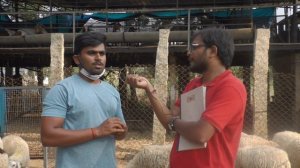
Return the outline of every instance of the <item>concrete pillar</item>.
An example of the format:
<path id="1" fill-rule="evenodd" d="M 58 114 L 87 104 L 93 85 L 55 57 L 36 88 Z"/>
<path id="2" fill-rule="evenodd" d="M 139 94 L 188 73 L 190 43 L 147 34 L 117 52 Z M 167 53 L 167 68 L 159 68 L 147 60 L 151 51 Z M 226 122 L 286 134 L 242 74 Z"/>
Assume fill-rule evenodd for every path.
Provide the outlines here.
<path id="1" fill-rule="evenodd" d="M 268 96 L 268 74 L 269 56 L 268 51 L 269 53 L 269 48 L 270 30 L 268 29 L 257 29 L 257 33 L 255 42 L 254 53 L 254 68 L 253 75 L 254 79 L 253 100 L 253 114 L 253 130 L 254 134 L 258 135 L 262 137 L 267 138 L 268 136 L 268 120 L 267 116 Z"/>
<path id="2" fill-rule="evenodd" d="M 51 87 L 55 85 L 55 83 L 56 83 L 61 80 L 64 79 L 64 38 L 63 34 L 59 33 L 53 33 L 52 32 L 51 37 L 50 55 L 51 55 L 50 69 L 49 86 Z"/>
<path id="3" fill-rule="evenodd" d="M 168 89 L 168 49 L 169 44 L 168 42 L 170 31 L 169 29 L 160 29 L 159 32 L 159 41 L 158 45 L 156 58 L 155 73 L 155 80 L 154 87 L 156 88 L 158 96 L 162 101 L 163 105 L 167 103 Z M 155 144 L 164 144 L 165 142 L 165 137 L 166 131 L 164 127 L 161 124 L 156 116 L 157 115 L 154 115 L 153 128 L 153 136 L 152 136 L 154 145 Z"/>
<path id="4" fill-rule="evenodd" d="M 293 116 L 294 126 L 299 133 L 300 129 L 300 55 L 299 53 L 295 55 L 295 108 Z"/>

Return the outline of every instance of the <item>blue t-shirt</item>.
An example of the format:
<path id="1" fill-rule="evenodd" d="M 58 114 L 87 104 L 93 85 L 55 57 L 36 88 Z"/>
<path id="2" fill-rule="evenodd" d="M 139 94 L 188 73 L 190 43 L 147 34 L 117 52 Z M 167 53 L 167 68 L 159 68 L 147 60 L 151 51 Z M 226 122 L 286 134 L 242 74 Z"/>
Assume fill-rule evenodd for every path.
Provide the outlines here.
<path id="1" fill-rule="evenodd" d="M 112 117 L 118 117 L 125 123 L 121 108 L 120 96 L 117 90 L 112 86 L 106 82 L 102 81 L 98 84 L 92 84 L 84 80 L 77 74 L 63 80 L 54 86 L 47 95 L 43 103 L 43 111 L 42 116 L 57 117 L 65 118 L 63 128 L 70 130 L 76 130 L 97 127 L 105 120 Z M 67 147 L 57 147 L 56 164 L 57 168 L 116 168 L 115 149 L 115 140 L 113 136 L 108 136 L 106 137 L 100 138 L 84 143 Z"/>

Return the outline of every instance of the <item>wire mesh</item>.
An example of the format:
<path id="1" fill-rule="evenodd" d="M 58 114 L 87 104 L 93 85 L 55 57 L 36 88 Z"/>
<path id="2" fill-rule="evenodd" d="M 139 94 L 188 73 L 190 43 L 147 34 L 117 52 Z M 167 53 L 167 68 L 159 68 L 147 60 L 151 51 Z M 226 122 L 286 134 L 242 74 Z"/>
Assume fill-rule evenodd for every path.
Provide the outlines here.
<path id="1" fill-rule="evenodd" d="M 42 145 L 40 142 L 40 116 L 42 109 L 42 99 L 44 92 L 45 88 L 39 87 L 26 88 L 20 87 L 11 87 L 5 89 L 6 101 L 6 131 L 5 129 L 6 134 L 13 134 L 21 136 L 28 144 L 30 148 L 30 154 L 31 158 L 41 158 L 42 150 Z"/>
<path id="2" fill-rule="evenodd" d="M 296 121 L 296 118 L 292 117 L 296 114 L 295 105 L 295 81 L 295 76 L 291 74 L 280 73 L 274 72 L 269 73 L 269 83 L 268 118 L 268 132 L 270 137 L 272 137 L 274 133 L 285 130 L 298 131 L 296 125 L 300 121 Z"/>
<path id="3" fill-rule="evenodd" d="M 103 79 L 113 85 L 120 93 L 124 116 L 129 128 L 129 133 L 125 140 L 117 142 L 117 158 L 120 164 L 125 164 L 145 145 L 152 144 L 153 112 L 148 99 L 144 91 L 139 89 L 132 88 L 125 83 L 126 74 L 136 74 L 147 77 L 157 88 L 167 82 L 167 94 L 166 103 L 168 107 L 171 107 L 182 92 L 186 84 L 193 78 L 199 74 L 189 72 L 188 66 L 172 65 L 168 65 L 168 73 L 162 71 L 162 81 L 155 80 L 155 65 L 131 65 L 120 68 L 112 67 L 108 67 Z M 43 149 L 40 140 L 40 123 L 43 97 L 46 93 L 47 81 L 49 75 L 49 71 L 46 67 L 42 69 L 35 69 L 25 75 L 21 77 L 24 82 L 24 76 L 30 86 L 14 87 L 6 87 L 0 90 L 5 92 L 6 100 L 6 134 L 17 134 L 24 138 L 29 144 L 31 158 L 43 158 Z M 295 131 L 294 123 L 299 122 L 293 119 L 295 103 L 294 89 L 295 87 L 295 76 L 291 74 L 276 73 L 270 70 L 268 82 L 268 107 L 267 123 L 269 136 L 271 136 L 276 132 L 284 130 L 291 130 Z M 232 67 L 231 70 L 245 85 L 248 95 L 244 124 L 244 133 L 253 134 L 253 125 L 254 121 L 253 116 L 254 111 L 253 106 L 253 84 L 252 67 Z M 55 163 L 55 148 L 48 148 L 46 161 L 49 167 L 54 167 Z M 78 67 L 67 67 L 65 70 L 65 77 L 71 76 L 79 71 Z M 168 132 L 166 138 L 168 142 L 172 141 L 173 135 Z M 42 81 L 43 86 L 37 86 Z M 5 81 L 10 81 L 8 76 Z M 259 125 L 256 129 L 260 129 Z M 264 129 L 262 124 L 261 129 Z"/>

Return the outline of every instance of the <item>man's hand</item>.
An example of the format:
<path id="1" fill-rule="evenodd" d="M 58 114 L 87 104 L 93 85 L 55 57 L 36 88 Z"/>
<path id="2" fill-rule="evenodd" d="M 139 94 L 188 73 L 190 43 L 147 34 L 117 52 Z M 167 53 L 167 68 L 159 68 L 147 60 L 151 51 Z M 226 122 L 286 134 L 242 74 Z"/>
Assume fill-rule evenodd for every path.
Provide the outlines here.
<path id="1" fill-rule="evenodd" d="M 122 124 L 122 126 L 124 130 L 124 132 L 120 132 L 114 133 L 115 138 L 116 140 L 120 140 L 124 139 L 128 131 L 128 127 L 124 124 Z"/>
<path id="2" fill-rule="evenodd" d="M 144 77 L 139 76 L 135 75 L 127 75 L 126 82 L 132 86 L 134 87 L 143 89 L 147 91 L 152 91 L 153 89 L 153 87 L 149 81 Z"/>
<path id="3" fill-rule="evenodd" d="M 126 132 L 125 128 L 125 124 L 123 124 L 121 120 L 119 118 L 115 117 L 111 118 L 110 118 L 105 121 L 99 126 L 93 129 L 95 132 L 95 138 L 102 137 L 115 134 L 118 133 L 122 133 Z"/>

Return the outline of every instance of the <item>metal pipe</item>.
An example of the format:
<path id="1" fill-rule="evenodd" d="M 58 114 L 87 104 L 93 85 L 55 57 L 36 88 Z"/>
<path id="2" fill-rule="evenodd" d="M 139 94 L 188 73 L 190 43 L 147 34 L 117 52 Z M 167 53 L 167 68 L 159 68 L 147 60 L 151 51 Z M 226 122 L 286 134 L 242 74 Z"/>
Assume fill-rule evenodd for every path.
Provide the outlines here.
<path id="1" fill-rule="evenodd" d="M 108 12 L 147 12 L 164 11 L 168 11 L 187 10 L 202 10 L 211 9 L 216 10 L 229 9 L 240 8 L 249 9 L 253 8 L 272 7 L 279 7 L 299 5 L 300 4 L 286 3 L 284 4 L 278 4 L 254 5 L 249 5 L 225 6 L 214 6 L 194 7 L 182 7 L 174 8 L 176 7 L 166 8 L 150 8 L 130 9 L 126 9 L 122 8 L 116 9 L 110 9 L 106 10 L 105 8 L 100 10 L 91 10 L 87 12 L 91 13 Z M 38 13 L 43 14 L 47 14 L 50 12 L 42 11 L 28 11 L 26 12 L 0 12 L 0 14 L 30 14 L 30 13 L 34 14 Z M 87 11 L 78 10 L 76 11 L 53 11 L 53 14 L 66 14 L 75 12 L 76 13 L 86 13 Z"/>
<path id="2" fill-rule="evenodd" d="M 159 36 L 158 32 L 107 32 L 109 33 L 104 33 L 107 37 L 107 43 L 121 43 L 142 42 L 140 43 L 147 42 L 151 42 L 155 43 L 158 42 Z M 39 34 L 20 36 L 0 36 L 0 45 L 6 46 L 8 45 L 12 46 L 16 46 L 39 45 L 50 45 L 51 38 L 49 33 L 45 34 Z M 240 29 L 225 29 L 232 35 L 235 40 L 249 40 L 253 39 L 253 29 L 247 28 Z M 170 31 L 169 42 L 187 42 L 188 31 Z M 74 43 L 74 38 L 75 32 L 71 33 L 64 33 L 65 44 L 70 44 Z"/>
<path id="3" fill-rule="evenodd" d="M 286 24 L 285 28 L 286 26 L 287 38 L 287 42 L 290 43 L 290 22 L 288 16 L 288 7 L 286 7 L 284 8 L 285 18 L 286 23 L 285 26 Z"/>
<path id="4" fill-rule="evenodd" d="M 296 43 L 298 39 L 298 30 L 297 15 L 297 6 L 295 5 L 293 7 L 293 14 L 291 18 L 291 41 L 292 43 Z M 296 0 L 294 0 L 294 2 L 296 5 Z"/>
<path id="5" fill-rule="evenodd" d="M 190 40 L 191 33 L 190 28 L 190 10 L 188 10 L 188 33 L 187 38 L 188 36 L 187 43 L 188 43 L 187 48 L 189 51 L 190 47 L 190 42 L 191 38 Z"/>
<path id="6" fill-rule="evenodd" d="M 75 40 L 76 32 L 76 25 L 74 24 L 76 24 L 75 20 L 76 14 L 75 16 L 75 11 L 73 14 L 73 28 L 72 39 L 73 53 L 74 51 Z"/>
<path id="7" fill-rule="evenodd" d="M 52 19 L 51 14 L 52 16 L 52 0 L 49 1 L 50 5 L 50 10 L 49 14 L 50 18 L 50 32 L 52 32 L 53 28 Z"/>

